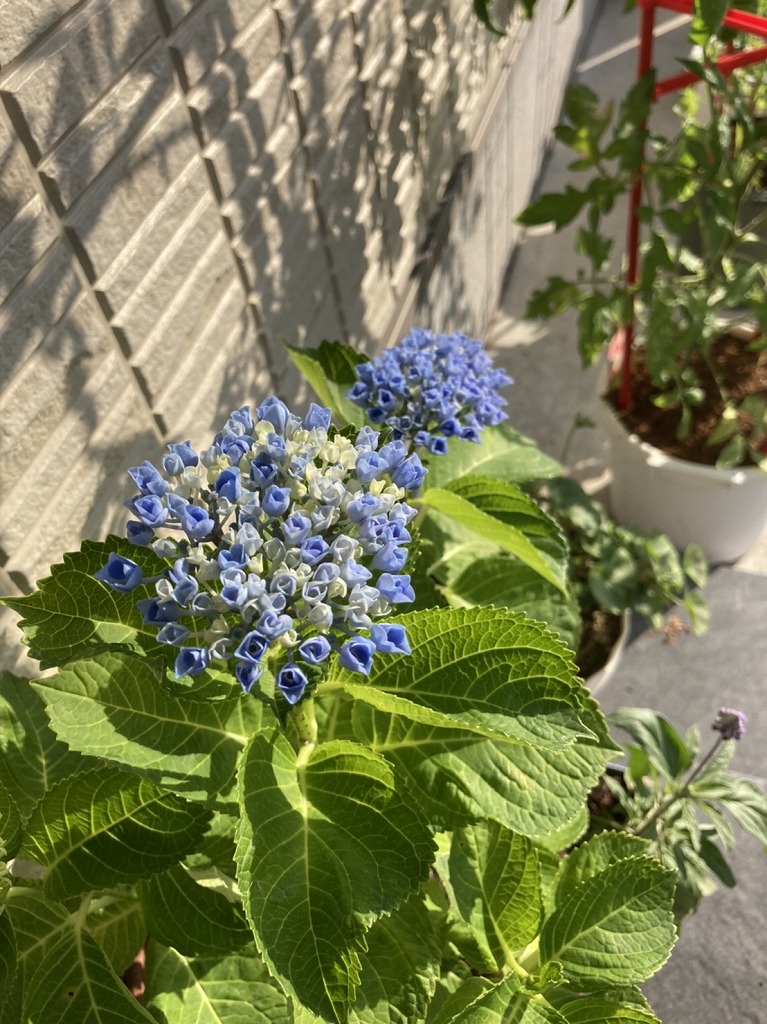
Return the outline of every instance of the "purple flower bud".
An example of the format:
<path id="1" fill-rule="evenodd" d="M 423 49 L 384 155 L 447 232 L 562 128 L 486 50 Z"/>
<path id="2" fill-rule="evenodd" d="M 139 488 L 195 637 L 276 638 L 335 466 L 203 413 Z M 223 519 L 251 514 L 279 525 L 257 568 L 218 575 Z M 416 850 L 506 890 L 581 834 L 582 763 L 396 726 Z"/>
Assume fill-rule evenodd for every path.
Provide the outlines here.
<path id="1" fill-rule="evenodd" d="M 355 672 L 369 674 L 376 648 L 373 642 L 363 637 L 356 637 L 347 641 L 342 645 L 339 656 L 339 662 L 343 667 Z"/>
<path id="2" fill-rule="evenodd" d="M 198 541 L 206 539 L 215 528 L 215 522 L 210 516 L 206 509 L 196 505 L 187 504 L 185 508 L 180 512 L 179 517 L 181 526 L 191 540 Z"/>
<path id="3" fill-rule="evenodd" d="M 243 568 L 248 560 L 248 556 L 242 544 L 235 544 L 230 548 L 219 551 L 217 558 L 218 564 L 222 570 Z"/>
<path id="4" fill-rule="evenodd" d="M 296 512 L 286 518 L 281 525 L 281 531 L 287 545 L 292 547 L 297 546 L 310 534 L 312 527 L 311 520 L 304 514 Z"/>
<path id="5" fill-rule="evenodd" d="M 176 677 L 180 678 L 184 676 L 195 676 L 200 674 L 205 671 L 210 663 L 211 657 L 210 651 L 206 648 L 196 647 L 182 647 L 176 659 L 174 669 Z"/>
<path id="6" fill-rule="evenodd" d="M 304 421 L 304 425 L 308 430 L 317 429 L 328 430 L 331 422 L 331 410 L 326 407 L 321 407 L 312 402 Z"/>
<path id="7" fill-rule="evenodd" d="M 370 631 L 372 641 L 379 652 L 387 654 L 411 654 L 411 650 L 404 627 L 398 624 L 386 623 L 388 624 L 374 624 Z"/>
<path id="8" fill-rule="evenodd" d="M 215 482 L 215 489 L 220 496 L 233 502 L 237 500 L 242 492 L 242 486 L 239 468 L 232 466 L 221 471 Z"/>
<path id="9" fill-rule="evenodd" d="M 169 489 L 170 485 L 153 465 L 148 461 L 144 461 L 141 466 L 131 468 L 127 471 L 136 484 L 142 495 L 146 495 L 153 494 L 159 496 L 164 495 Z"/>
<path id="10" fill-rule="evenodd" d="M 378 513 L 382 507 L 382 502 L 380 498 L 367 492 L 349 502 L 346 508 L 346 512 L 349 518 L 354 522 L 360 523 L 370 516 Z"/>
<path id="11" fill-rule="evenodd" d="M 392 479 L 395 484 L 400 487 L 407 490 L 417 490 L 422 484 L 427 472 L 420 459 L 417 454 L 412 454 L 399 466 L 392 472 Z"/>
<path id="12" fill-rule="evenodd" d="M 137 546 L 148 546 L 154 538 L 154 532 L 151 528 L 140 522 L 136 521 L 129 521 L 126 526 L 126 533 L 127 539 Z"/>
<path id="13" fill-rule="evenodd" d="M 290 489 L 273 485 L 268 487 L 262 499 L 262 508 L 267 515 L 274 518 L 282 516 L 287 510 L 290 504 Z"/>
<path id="14" fill-rule="evenodd" d="M 260 631 L 270 639 L 276 639 L 291 629 L 293 625 L 293 621 L 291 617 L 283 614 L 279 614 L 271 609 L 264 612 L 260 617 L 257 624 Z"/>
<path id="15" fill-rule="evenodd" d="M 256 410 L 259 420 L 265 420 L 271 423 L 278 434 L 284 435 L 290 414 L 286 405 L 280 400 L 273 396 L 266 399 Z"/>
<path id="16" fill-rule="evenodd" d="M 254 425 L 250 410 L 248 406 L 244 406 L 237 410 L 232 412 L 229 418 L 228 425 L 232 428 L 239 428 L 242 433 L 249 434 L 252 432 Z"/>
<path id="17" fill-rule="evenodd" d="M 324 661 L 328 656 L 331 650 L 331 646 L 328 640 L 323 636 L 316 636 L 305 640 L 298 648 L 298 653 L 304 661 L 311 665 L 317 665 Z"/>
<path id="18" fill-rule="evenodd" d="M 234 655 L 237 659 L 253 664 L 258 664 L 262 658 L 269 645 L 269 641 L 266 636 L 255 630 L 248 633 L 242 640 L 235 650 Z"/>
<path id="19" fill-rule="evenodd" d="M 325 540 L 319 536 L 313 536 L 302 542 L 299 548 L 302 562 L 311 566 L 315 565 L 327 554 L 329 547 Z"/>
<path id="20" fill-rule="evenodd" d="M 388 572 L 399 572 L 404 566 L 407 560 L 408 554 L 407 549 L 398 547 L 393 543 L 389 542 L 379 549 L 375 555 L 372 563 L 373 567 Z"/>
<path id="21" fill-rule="evenodd" d="M 249 694 L 253 686 L 263 673 L 263 668 L 258 667 L 256 664 L 244 661 L 240 661 L 235 668 L 235 675 L 244 693 Z"/>
<path id="22" fill-rule="evenodd" d="M 367 425 L 365 425 L 360 430 L 355 441 L 355 448 L 359 451 L 369 451 L 376 450 L 378 444 L 378 440 L 380 435 Z"/>
<path id="23" fill-rule="evenodd" d="M 259 455 L 251 465 L 250 477 L 252 481 L 258 488 L 263 489 L 269 486 L 277 476 L 278 472 L 276 466 L 263 455 Z"/>
<path id="24" fill-rule="evenodd" d="M 179 607 L 173 602 L 165 602 L 161 603 L 154 599 L 145 599 L 137 601 L 137 606 L 142 615 L 144 625 L 158 625 L 171 622 L 175 622 L 179 617 L 180 611 Z"/>
<path id="25" fill-rule="evenodd" d="M 158 528 L 166 522 L 168 515 L 168 511 L 160 498 L 155 495 L 150 494 L 129 500 L 125 504 L 144 525 L 154 529 Z"/>
<path id="26" fill-rule="evenodd" d="M 157 640 L 163 643 L 178 646 L 189 636 L 189 629 L 174 622 L 167 622 L 157 634 Z"/>
<path id="27" fill-rule="evenodd" d="M 428 446 L 430 454 L 440 456 L 448 454 L 448 446 L 445 438 L 438 436 L 433 436 L 430 441 Z"/>
<path id="28" fill-rule="evenodd" d="M 198 465 L 199 459 L 197 454 L 193 448 L 190 441 L 186 441 L 182 443 L 170 444 L 167 446 L 172 455 L 180 459 L 184 467 L 193 467 Z"/>
<path id="29" fill-rule="evenodd" d="M 361 483 L 366 484 L 377 478 L 387 472 L 389 468 L 388 461 L 378 453 L 370 451 L 364 451 L 357 457 L 355 471 L 358 479 Z"/>
<path id="30" fill-rule="evenodd" d="M 415 595 L 412 587 L 410 584 L 410 575 L 404 575 L 397 576 L 387 573 L 382 573 L 377 582 L 377 587 L 383 597 L 393 603 L 411 602 L 415 600 Z"/>
<path id="31" fill-rule="evenodd" d="M 109 554 L 107 564 L 94 574 L 95 578 L 105 583 L 119 592 L 130 592 L 143 582 L 143 574 L 140 566 L 131 560 L 113 552 Z"/>
<path id="32" fill-rule="evenodd" d="M 712 725 L 712 729 L 721 733 L 723 739 L 727 740 L 730 739 L 738 740 L 742 739 L 745 734 L 747 725 L 747 717 L 744 712 L 737 710 L 723 707 L 719 709 Z"/>
<path id="33" fill-rule="evenodd" d="M 287 664 L 280 669 L 277 676 L 276 684 L 289 704 L 294 705 L 299 702 L 308 684 L 308 679 L 304 672 L 295 664 Z"/>

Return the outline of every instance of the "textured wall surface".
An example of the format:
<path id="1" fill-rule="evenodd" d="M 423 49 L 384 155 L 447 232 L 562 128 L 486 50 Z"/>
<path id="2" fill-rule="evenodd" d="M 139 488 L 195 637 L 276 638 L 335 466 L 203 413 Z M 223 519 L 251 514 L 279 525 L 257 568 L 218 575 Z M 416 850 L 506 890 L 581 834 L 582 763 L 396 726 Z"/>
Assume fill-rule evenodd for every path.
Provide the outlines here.
<path id="1" fill-rule="evenodd" d="M 507 39 L 498 42 L 475 20 L 469 0 L 1 0 L 0 14 L 0 592 L 25 592 L 64 551 L 122 526 L 127 466 L 158 456 L 167 440 L 205 441 L 230 410 L 270 391 L 295 399 L 298 387 L 280 340 L 312 345 L 329 336 L 367 347 L 389 341 L 414 321 L 479 334 L 493 311 L 514 236 L 512 219 L 530 193 L 585 16 L 582 6 L 560 22 L 561 0 L 541 0 L 533 26 L 512 19 Z M 0 663 L 16 660 L 17 634 L 10 615 L 0 612 L 4 640 Z"/>

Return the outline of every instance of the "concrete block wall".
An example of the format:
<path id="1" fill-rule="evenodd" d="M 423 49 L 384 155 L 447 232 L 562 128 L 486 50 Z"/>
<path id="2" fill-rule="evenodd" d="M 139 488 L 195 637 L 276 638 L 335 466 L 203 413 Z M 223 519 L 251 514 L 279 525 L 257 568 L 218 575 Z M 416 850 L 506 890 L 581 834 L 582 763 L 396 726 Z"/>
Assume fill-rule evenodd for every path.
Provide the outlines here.
<path id="1" fill-rule="evenodd" d="M 3 0 L 0 10 L 0 591 L 27 592 L 64 551 L 123 527 L 128 465 L 159 457 L 169 440 L 207 441 L 229 410 L 272 391 L 294 400 L 302 397 L 281 341 L 312 345 L 329 336 L 368 348 L 385 343 L 415 318 L 479 334 L 488 321 L 513 240 L 511 217 L 531 188 L 538 153 L 554 118 L 582 20 L 580 10 L 559 26 L 560 0 L 541 0 L 533 27 L 509 16 L 512 0 L 496 0 L 495 17 L 510 21 L 510 35 L 500 43 L 478 23 L 467 0 Z M 13 616 L 0 610 L 0 666 L 20 662 Z M 433 244 L 435 219 L 448 189 L 453 228 L 439 254 Z M 468 155 L 474 171 L 459 189 L 448 187 Z M 510 74 L 524 53 L 525 75 Z M 535 112 L 519 93 L 535 92 Z"/>

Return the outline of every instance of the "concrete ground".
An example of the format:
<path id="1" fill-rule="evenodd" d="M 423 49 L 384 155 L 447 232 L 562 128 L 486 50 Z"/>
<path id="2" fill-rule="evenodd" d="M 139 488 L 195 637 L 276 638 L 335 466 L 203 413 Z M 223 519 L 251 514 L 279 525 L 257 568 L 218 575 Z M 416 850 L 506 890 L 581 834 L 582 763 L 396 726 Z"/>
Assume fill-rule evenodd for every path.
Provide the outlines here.
<path id="1" fill-rule="evenodd" d="M 711 631 L 701 639 L 685 634 L 673 645 L 663 645 L 660 635 L 641 631 L 627 649 L 614 677 L 598 694 L 605 711 L 624 705 L 644 705 L 665 713 L 681 732 L 696 723 L 705 739 L 718 706 L 741 707 L 749 715 L 749 732 L 737 749 L 734 768 L 767 786 L 767 711 L 765 671 L 767 660 L 767 536 L 733 568 L 716 569 L 706 592 L 711 612 Z M 747 837 L 740 840 L 730 861 L 739 883 L 734 890 L 722 889 L 705 901 L 698 914 L 688 919 L 670 963 L 644 987 L 663 1024 L 767 1024 L 767 954 L 764 940 L 767 917 L 767 858 L 757 842 Z M 560 459 L 568 432 L 577 413 L 596 419 L 596 370 L 582 371 L 576 348 L 574 318 L 568 315 L 540 324 L 523 319 L 528 295 L 551 274 L 567 272 L 572 259 L 574 231 L 557 233 L 530 231 L 514 260 L 507 288 L 486 340 L 517 383 L 508 393 L 511 424 L 533 438 L 551 455 Z M 574 75 L 606 98 L 622 96 L 635 78 L 637 11 L 624 16 L 619 0 L 605 0 Z M 567 464 L 573 474 L 601 498 L 609 481 L 599 429 L 579 430 L 570 446 Z M 687 53 L 686 18 L 668 13 L 659 16 L 655 61 L 660 73 L 672 73 L 675 58 Z M 545 167 L 539 191 L 555 191 L 566 179 L 569 153 L 557 144 Z M 625 238 L 625 210 L 617 210 L 613 219 L 616 240 Z M 663 102 L 652 116 L 661 119 L 669 117 L 670 104 Z"/>

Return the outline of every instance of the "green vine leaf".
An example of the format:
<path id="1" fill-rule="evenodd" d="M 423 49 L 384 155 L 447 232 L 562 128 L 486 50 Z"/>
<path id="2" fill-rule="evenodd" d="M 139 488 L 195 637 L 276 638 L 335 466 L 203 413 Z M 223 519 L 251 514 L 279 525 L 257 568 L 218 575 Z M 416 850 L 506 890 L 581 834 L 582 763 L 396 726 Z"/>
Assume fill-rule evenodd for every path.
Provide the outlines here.
<path id="1" fill-rule="evenodd" d="M 160 943 L 173 947 L 184 956 L 214 956 L 237 951 L 253 939 L 242 909 L 222 892 L 200 884 L 179 863 L 168 870 L 140 883 L 138 889 L 150 934 Z"/>
<path id="2" fill-rule="evenodd" d="M 240 774 L 241 819 L 238 829 L 237 859 L 245 909 L 260 950 L 271 971 L 288 992 L 316 1014 L 330 1021 L 347 1022 L 359 982 L 365 929 L 371 919 L 392 910 L 405 901 L 427 874 L 433 848 L 429 830 L 417 810 L 402 796 L 390 765 L 376 754 L 348 741 L 335 741 L 302 750 L 298 759 L 283 735 L 271 729 L 253 737 L 244 754 Z"/>
<path id="3" fill-rule="evenodd" d="M 540 952 L 542 964 L 555 959 L 560 961 L 569 980 L 583 984 L 622 985 L 638 984 L 646 980 L 661 967 L 668 957 L 677 937 L 673 917 L 672 904 L 676 875 L 651 857 L 633 857 L 612 863 L 564 894 L 553 913 L 547 918 L 540 935 Z"/>
<path id="4" fill-rule="evenodd" d="M 104 766 L 71 776 L 54 786 L 38 804 L 27 826 L 20 856 L 37 862 L 46 868 L 45 891 L 51 897 L 63 900 L 87 891 L 107 888 L 161 871 L 195 849 L 206 829 L 210 813 L 198 805 L 190 803 L 135 775 Z"/>
<path id="5" fill-rule="evenodd" d="M 29 1024 L 153 1024 L 153 1019 L 130 994 L 109 965 L 98 944 L 85 928 L 85 918 L 77 912 L 71 914 L 60 904 L 50 901 L 39 891 L 15 887 L 8 902 L 8 911 L 17 941 L 20 989 L 23 993 L 23 1021 Z"/>
<path id="6" fill-rule="evenodd" d="M 415 723 L 440 728 L 460 727 L 488 738 L 505 738 L 547 749 L 564 749 L 580 739 L 593 739 L 593 733 L 579 713 L 588 694 L 576 677 L 571 653 L 543 625 L 502 609 L 477 608 L 473 609 L 431 609 L 404 615 L 398 620 L 406 626 L 412 649 L 411 656 L 376 661 L 367 680 L 335 665 L 318 691 L 339 686 L 355 700 L 410 719 Z"/>
<path id="7" fill-rule="evenodd" d="M 22 818 L 28 818 L 36 804 L 53 784 L 84 767 L 83 759 L 58 740 L 50 727 L 43 703 L 32 687 L 31 681 L 3 671 L 0 675 L 0 785 L 4 786 Z"/>
<path id="8" fill-rule="evenodd" d="M 334 421 L 342 426 L 348 423 L 360 428 L 366 423 L 365 411 L 344 397 L 357 379 L 354 368 L 357 364 L 367 361 L 368 357 L 337 341 L 323 340 L 316 349 L 289 345 L 285 346 L 293 363 L 306 379 L 315 392 L 321 405 L 331 408 L 334 414 Z"/>
<path id="9" fill-rule="evenodd" d="M 449 439 L 449 451 L 445 456 L 431 460 L 424 486 L 424 492 L 433 487 L 444 488 L 453 481 L 476 475 L 498 479 L 510 484 L 520 484 L 539 479 L 546 479 L 561 475 L 562 471 L 560 464 L 543 453 L 535 443 L 506 424 L 483 429 L 481 445 L 455 438 Z"/>
<path id="10" fill-rule="evenodd" d="M 234 781 L 237 759 L 248 738 L 261 727 L 263 706 L 252 697 L 240 696 L 230 700 L 207 703 L 186 700 L 169 694 L 162 686 L 162 668 L 122 653 L 105 652 L 95 657 L 70 664 L 54 675 L 31 684 L 44 700 L 54 733 L 73 750 L 112 762 L 190 799 L 207 802 L 229 791 Z"/>
<path id="11" fill-rule="evenodd" d="M 105 648 L 122 647 L 137 654 L 167 659 L 167 648 L 156 641 L 156 630 L 144 625 L 136 603 L 139 598 L 154 596 L 154 586 L 145 584 L 128 593 L 118 593 L 94 578 L 93 574 L 105 564 L 110 553 L 115 552 L 131 559 L 142 567 L 145 577 L 162 573 L 167 566 L 148 548 L 138 547 L 123 538 L 111 536 L 103 542 L 84 541 L 79 552 L 65 554 L 63 563 L 51 567 L 51 576 L 39 582 L 37 591 L 28 596 L 4 598 L 0 600 L 22 616 L 20 624 L 31 656 L 39 661 L 42 668 L 54 667 Z"/>
<path id="12" fill-rule="evenodd" d="M 522 950 L 539 932 L 542 915 L 542 902 L 537 852 L 530 840 L 492 821 L 487 821 L 457 830 L 454 834 L 447 864 L 439 863 L 438 870 L 452 895 L 451 903 L 485 948 L 490 951 L 497 970 L 501 970 L 510 962 L 515 952 Z"/>
<path id="13" fill-rule="evenodd" d="M 167 948 L 152 940 L 147 947 L 145 1004 L 158 1020 L 172 1024 L 292 1024 L 293 1019 L 286 997 L 269 978 L 266 968 L 253 949 L 225 957 L 188 958 L 173 948 Z"/>

